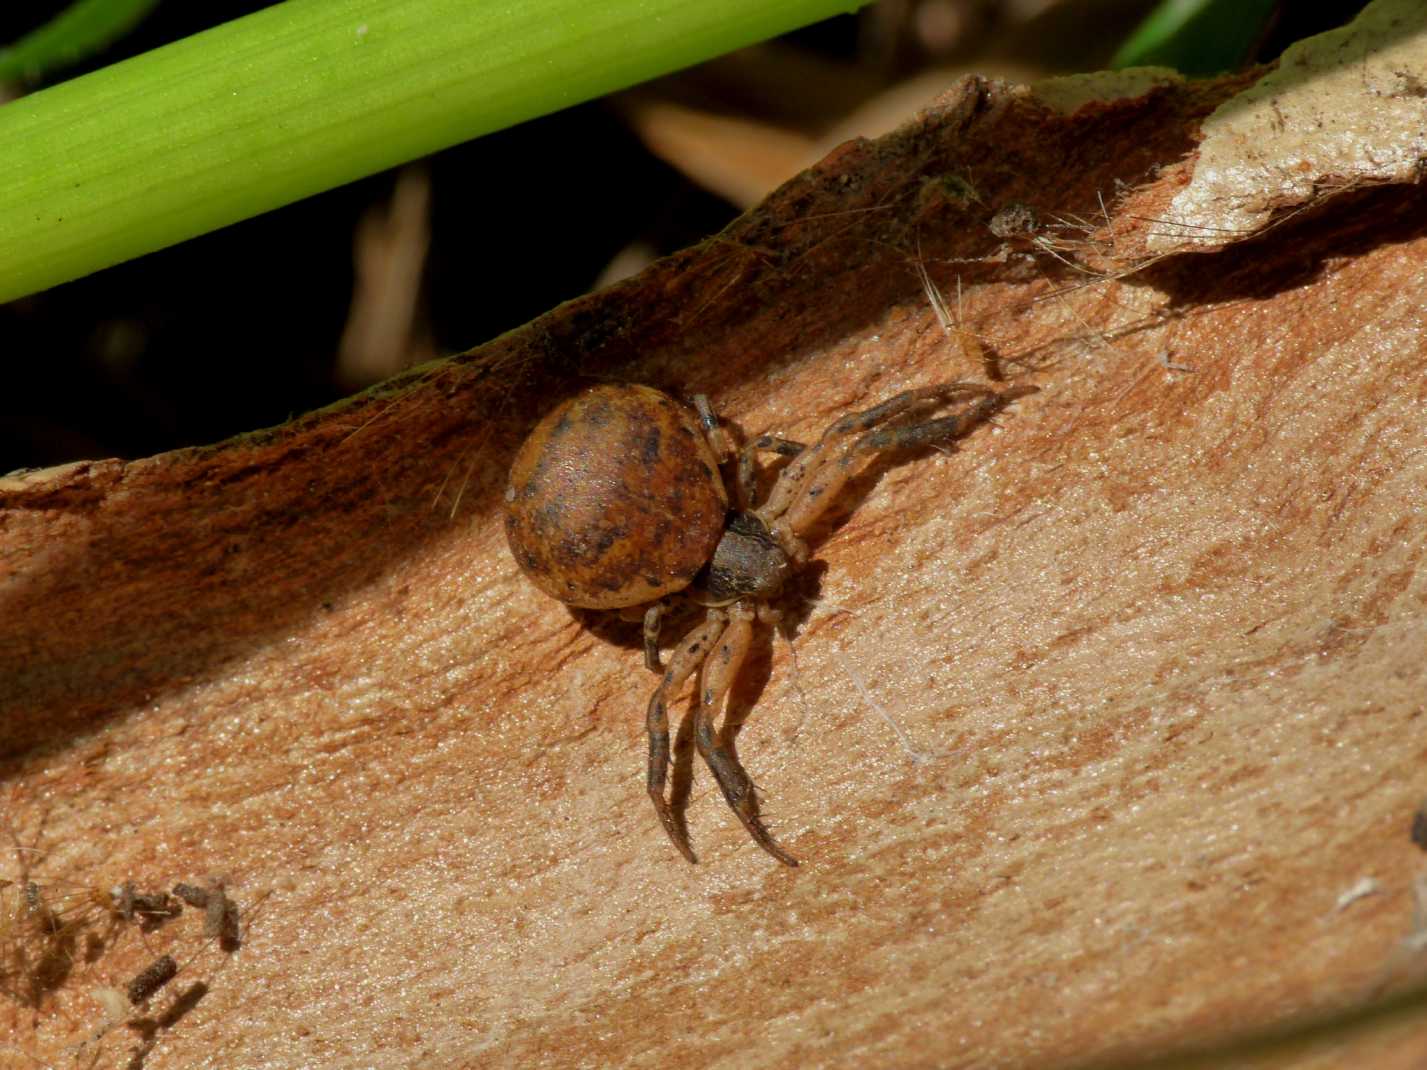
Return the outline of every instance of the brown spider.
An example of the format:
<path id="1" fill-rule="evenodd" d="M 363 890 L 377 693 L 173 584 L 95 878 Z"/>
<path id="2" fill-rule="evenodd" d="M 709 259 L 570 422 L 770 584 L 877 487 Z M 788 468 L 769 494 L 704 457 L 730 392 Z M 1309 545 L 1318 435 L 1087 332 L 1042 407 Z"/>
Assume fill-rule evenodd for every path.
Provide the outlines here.
<path id="1" fill-rule="evenodd" d="M 809 560 L 806 536 L 865 458 L 876 453 L 922 447 L 958 437 L 1034 387 L 1015 387 L 1002 391 L 972 383 L 949 383 L 902 392 L 873 408 L 838 419 L 811 445 L 763 434 L 736 453 L 704 396 L 695 396 L 697 414 L 652 387 L 622 384 L 597 385 L 565 401 L 536 425 L 515 458 L 505 498 L 507 534 L 513 554 L 529 578 L 544 591 L 572 606 L 628 612 L 643 606 L 644 648 L 647 667 L 664 674 L 648 705 L 648 792 L 668 836 L 688 861 L 696 861 L 685 830 L 665 796 L 671 747 L 666 703 L 701 665 L 694 742 L 728 803 L 758 845 L 787 866 L 799 864 L 773 839 L 760 818 L 753 782 L 716 728 L 716 718 L 751 646 L 754 622 L 775 623 L 781 615 L 772 604 L 792 574 Z M 673 604 L 705 606 L 704 619 L 686 635 L 662 667 L 658 650 L 661 619 Z M 755 456 L 762 451 L 790 458 L 764 501 L 755 505 Z M 975 403 L 953 415 L 907 424 L 883 425 L 907 415 L 967 400 Z M 731 468 L 732 503 L 719 468 Z"/>

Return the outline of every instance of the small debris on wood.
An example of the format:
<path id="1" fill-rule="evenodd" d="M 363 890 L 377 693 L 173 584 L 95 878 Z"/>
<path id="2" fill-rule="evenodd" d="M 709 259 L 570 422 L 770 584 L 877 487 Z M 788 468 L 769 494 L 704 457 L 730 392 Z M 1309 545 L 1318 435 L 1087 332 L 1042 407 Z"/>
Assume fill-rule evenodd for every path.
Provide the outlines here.
<path id="1" fill-rule="evenodd" d="M 127 922 L 137 921 L 142 929 L 153 929 L 182 913 L 182 905 L 168 893 L 161 891 L 139 892 L 133 882 L 126 882 L 110 890 L 113 908 L 118 917 Z"/>
<path id="2" fill-rule="evenodd" d="M 201 887 L 179 882 L 173 889 L 173 895 L 189 905 L 198 908 L 206 908 L 208 901 L 208 892 Z"/>
<path id="3" fill-rule="evenodd" d="M 1361 899 L 1380 893 L 1382 889 L 1380 882 L 1369 876 L 1364 876 L 1340 894 L 1336 902 L 1335 910 L 1341 911 Z"/>
<path id="4" fill-rule="evenodd" d="M 215 881 L 208 888 L 182 883 L 174 885 L 173 894 L 190 905 L 205 910 L 204 935 L 210 939 L 218 939 L 221 948 L 226 952 L 236 951 L 241 943 L 239 923 L 239 910 L 236 902 L 226 895 L 223 881 Z"/>
<path id="5" fill-rule="evenodd" d="M 126 990 L 130 1003 L 136 1005 L 144 1002 L 177 974 L 178 970 L 177 962 L 171 955 L 165 954 L 158 958 L 130 981 Z"/>

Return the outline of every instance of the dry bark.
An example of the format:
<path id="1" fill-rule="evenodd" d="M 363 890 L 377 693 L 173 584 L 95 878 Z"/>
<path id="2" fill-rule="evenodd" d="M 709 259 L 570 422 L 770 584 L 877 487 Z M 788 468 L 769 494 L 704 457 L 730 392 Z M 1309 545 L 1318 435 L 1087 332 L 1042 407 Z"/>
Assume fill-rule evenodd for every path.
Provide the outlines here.
<path id="1" fill-rule="evenodd" d="M 1208 1051 L 1203 1066 L 1413 1065 L 1427 1039 L 1412 888 L 1427 868 L 1408 832 L 1423 786 L 1427 627 L 1427 389 L 1424 366 L 1427 207 L 1416 188 L 1388 185 L 1287 205 L 1257 237 L 1225 235 L 1219 252 L 1141 255 L 1151 219 L 1190 179 L 1205 118 L 1255 74 L 1057 109 L 1025 90 L 968 81 L 888 139 L 849 143 L 717 238 L 452 361 L 424 367 L 340 406 L 210 448 L 13 476 L 0 487 L 0 700 L 9 814 L 37 880 L 156 885 L 220 875 L 245 911 L 242 949 L 228 957 L 176 923 L 142 942 L 124 937 L 29 1008 L 10 1005 L 13 1044 L 58 1067 L 101 1018 L 89 994 L 167 949 L 211 990 L 143 1053 L 146 1068 L 208 1066 L 1131 1066 Z M 741 429 L 809 436 L 839 414 L 907 387 L 983 372 L 938 325 L 916 274 L 919 256 L 945 293 L 962 280 L 961 317 L 1013 380 L 1041 387 L 952 451 L 878 466 L 846 493 L 805 586 L 795 665 L 784 643 L 748 673 L 739 754 L 763 789 L 768 823 L 804 865 L 785 870 L 752 845 L 699 771 L 687 817 L 701 865 L 687 866 L 667 843 L 644 794 L 642 712 L 652 685 L 630 630 L 585 623 L 523 581 L 505 550 L 499 511 L 506 462 L 532 419 L 583 381 L 619 377 L 707 395 Z M 1036 206 L 1041 227 L 1008 246 L 987 224 L 1014 201 Z M 101 1065 L 123 1065 L 143 1036 L 121 1028 L 100 1039 Z"/>

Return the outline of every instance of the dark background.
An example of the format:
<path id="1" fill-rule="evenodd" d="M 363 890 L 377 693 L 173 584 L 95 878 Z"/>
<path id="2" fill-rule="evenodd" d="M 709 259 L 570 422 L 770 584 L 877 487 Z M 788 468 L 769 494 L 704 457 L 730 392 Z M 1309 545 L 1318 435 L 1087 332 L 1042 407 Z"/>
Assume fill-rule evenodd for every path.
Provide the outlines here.
<path id="1" fill-rule="evenodd" d="M 0 396 L 0 472 L 85 458 L 138 457 L 266 426 L 335 400 L 354 387 L 353 374 L 341 369 L 340 340 L 353 304 L 353 251 L 361 220 L 390 202 L 396 177 L 380 174 L 174 247 L 0 307 L 0 343 L 7 387 Z M 620 254 L 634 266 L 720 230 L 740 209 L 699 185 L 695 167 L 652 154 L 617 97 L 573 108 L 437 154 L 422 165 L 429 180 L 429 246 L 409 352 L 392 352 L 386 375 L 414 361 L 475 346 L 596 285 Z M 836 129 L 848 108 L 930 68 L 945 72 L 945 85 L 968 69 L 1019 78 L 1100 68 L 1151 4 L 1146 0 L 885 0 L 855 15 L 838 17 L 747 53 L 741 62 L 720 62 L 654 83 L 641 93 L 814 136 Z M 193 4 L 168 0 L 106 52 L 51 79 L 74 76 L 267 6 L 227 0 Z M 1249 58 L 1271 58 L 1291 40 L 1345 21 L 1361 4 L 1353 3 L 1276 16 Z M 8 4 L 0 14 L 0 40 L 12 41 L 64 8 L 64 4 Z M 770 92 L 777 70 L 795 65 L 801 73 Z"/>

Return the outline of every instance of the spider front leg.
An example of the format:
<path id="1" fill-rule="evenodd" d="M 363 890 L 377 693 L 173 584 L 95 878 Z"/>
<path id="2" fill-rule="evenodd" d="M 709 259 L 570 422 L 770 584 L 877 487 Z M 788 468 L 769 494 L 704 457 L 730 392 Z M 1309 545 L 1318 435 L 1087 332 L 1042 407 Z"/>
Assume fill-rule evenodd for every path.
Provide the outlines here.
<path id="1" fill-rule="evenodd" d="M 665 793 L 670 754 L 670 739 L 667 715 L 667 700 L 706 658 L 727 627 L 728 614 L 718 609 L 709 609 L 703 624 L 690 633 L 671 656 L 670 662 L 658 687 L 651 698 L 647 713 L 647 728 L 649 743 L 647 788 L 656 811 L 670 839 L 689 862 L 697 863 L 688 840 L 687 831 L 670 806 Z"/>
<path id="2" fill-rule="evenodd" d="M 733 453 L 733 445 L 726 430 L 722 427 L 706 394 L 694 394 L 693 403 L 708 443 L 720 465 L 727 462 Z"/>
<path id="3" fill-rule="evenodd" d="M 827 428 L 817 443 L 806 449 L 783 471 L 765 503 L 756 510 L 758 516 L 769 524 L 778 519 L 801 497 L 827 463 L 853 435 L 867 431 L 918 406 L 947 404 L 964 398 L 980 396 L 997 396 L 994 389 L 977 384 L 956 382 L 906 391 L 870 409 L 841 418 Z"/>
<path id="4" fill-rule="evenodd" d="M 802 443 L 765 434 L 746 444 L 739 453 L 736 474 L 737 509 L 747 510 L 754 500 L 756 488 L 755 459 L 759 452 L 768 452 L 791 458 L 798 457 L 807 447 Z"/>
<path id="5" fill-rule="evenodd" d="M 729 623 L 705 662 L 700 682 L 699 702 L 695 718 L 695 740 L 698 749 L 716 780 L 726 800 L 756 843 L 783 864 L 795 868 L 799 863 L 776 842 L 761 821 L 754 785 L 735 756 L 716 731 L 715 722 L 717 711 L 723 703 L 750 647 L 755 613 L 747 602 L 737 602 L 729 610 Z"/>
<path id="6" fill-rule="evenodd" d="M 734 479 L 733 494 L 735 510 L 742 511 L 750 507 L 755 493 L 755 459 L 758 452 L 771 452 L 787 457 L 795 457 L 806 447 L 801 443 L 765 434 L 750 442 L 737 452 L 737 461 L 733 473 Z M 722 427 L 707 397 L 699 393 L 693 399 L 707 440 L 721 467 L 725 466 L 734 455 L 732 441 L 726 429 Z"/>
<path id="7" fill-rule="evenodd" d="M 960 437 L 995 414 L 1009 402 L 1036 390 L 1032 387 L 1018 387 L 1001 392 L 974 384 L 955 383 L 905 392 L 872 409 L 845 418 L 832 425 L 813 449 L 821 453 L 805 470 L 794 474 L 795 481 L 785 490 L 781 482 L 763 509 L 779 511 L 764 519 L 785 539 L 798 542 L 823 514 L 865 457 L 878 452 L 915 448 Z M 875 426 L 926 402 L 941 404 L 979 396 L 975 405 L 957 414 L 907 426 L 880 429 Z"/>

